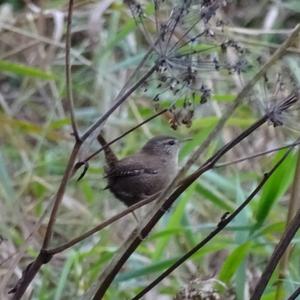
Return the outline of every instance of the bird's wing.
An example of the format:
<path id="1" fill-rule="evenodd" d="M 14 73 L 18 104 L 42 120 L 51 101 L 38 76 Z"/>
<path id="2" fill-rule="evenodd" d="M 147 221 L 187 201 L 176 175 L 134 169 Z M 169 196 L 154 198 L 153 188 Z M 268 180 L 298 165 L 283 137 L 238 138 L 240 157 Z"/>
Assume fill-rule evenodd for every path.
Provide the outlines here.
<path id="1" fill-rule="evenodd" d="M 118 177 L 137 176 L 143 174 L 157 174 L 158 171 L 147 163 L 147 162 L 143 161 L 138 163 L 136 161 L 132 162 L 131 159 L 121 161 L 114 167 L 109 169 L 106 175 L 106 176 L 111 178 L 114 177 Z"/>
<path id="2" fill-rule="evenodd" d="M 116 177 L 120 177 L 137 176 L 143 174 L 157 174 L 158 172 L 157 170 L 147 167 L 136 165 L 134 166 L 118 166 L 114 168 L 112 168 L 107 172 L 106 177 L 111 177 L 109 178 Z"/>

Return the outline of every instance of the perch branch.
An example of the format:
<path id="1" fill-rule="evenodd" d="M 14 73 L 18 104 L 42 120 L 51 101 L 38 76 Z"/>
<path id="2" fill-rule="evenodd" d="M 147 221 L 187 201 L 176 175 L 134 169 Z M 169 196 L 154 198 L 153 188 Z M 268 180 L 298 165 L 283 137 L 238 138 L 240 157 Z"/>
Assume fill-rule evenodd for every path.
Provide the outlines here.
<path id="1" fill-rule="evenodd" d="M 94 300 L 101 299 L 120 269 L 141 242 L 140 236 L 145 237 L 151 230 L 166 211 L 181 194 L 185 190 L 206 171 L 211 169 L 221 157 L 268 120 L 276 121 L 275 115 L 287 109 L 297 101 L 297 95 L 292 94 L 277 105 L 269 112 L 251 126 L 230 142 L 225 145 L 218 151 L 197 170 L 185 179 L 183 180 L 181 185 L 165 200 L 164 198 L 165 192 L 162 192 L 163 196 L 159 198 L 150 216 L 142 223 L 142 229 L 139 234 L 133 233 L 130 236 L 104 272 L 99 279 L 98 287 L 94 287 L 96 291 L 93 298 Z M 89 292 L 94 293 L 94 288 Z M 91 295 L 87 294 L 88 300 Z"/>
<path id="2" fill-rule="evenodd" d="M 72 22 L 73 4 L 73 0 L 69 1 L 68 9 L 67 22 L 66 41 L 65 62 L 65 69 L 66 85 L 66 89 L 67 101 L 69 106 L 71 122 L 72 130 L 76 141 L 77 143 L 80 139 L 75 117 L 74 104 L 73 98 L 72 85 L 71 70 L 72 66 L 70 62 L 71 37 L 71 26 Z"/>
<path id="3" fill-rule="evenodd" d="M 293 238 L 297 232 L 300 227 L 300 210 L 299 208 L 296 214 L 291 221 L 287 227 L 275 249 L 263 273 L 260 278 L 250 299 L 251 300 L 259 300 L 263 294 L 264 291 L 272 275 L 282 256 L 290 244 Z"/>
<path id="4" fill-rule="evenodd" d="M 261 189 L 267 181 L 286 158 L 292 149 L 288 149 L 283 156 L 268 173 L 265 173 L 263 178 L 257 186 L 244 202 L 233 212 L 228 216 L 221 220 L 214 230 L 209 233 L 206 237 L 193 248 L 180 258 L 170 267 L 159 276 L 140 292 L 131 300 L 135 300 L 139 299 L 159 283 L 176 269 L 194 254 L 202 248 L 219 233 L 239 214 L 250 202 L 257 194 Z"/>

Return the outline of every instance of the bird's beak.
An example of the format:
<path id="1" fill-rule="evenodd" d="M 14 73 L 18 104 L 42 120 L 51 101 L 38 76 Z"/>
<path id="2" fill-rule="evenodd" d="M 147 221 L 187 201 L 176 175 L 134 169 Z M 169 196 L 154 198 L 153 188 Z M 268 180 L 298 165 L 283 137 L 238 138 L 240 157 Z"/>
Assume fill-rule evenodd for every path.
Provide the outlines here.
<path id="1" fill-rule="evenodd" d="M 179 141 L 180 143 L 184 143 L 192 140 L 192 138 L 188 137 L 189 138 L 180 139 Z"/>

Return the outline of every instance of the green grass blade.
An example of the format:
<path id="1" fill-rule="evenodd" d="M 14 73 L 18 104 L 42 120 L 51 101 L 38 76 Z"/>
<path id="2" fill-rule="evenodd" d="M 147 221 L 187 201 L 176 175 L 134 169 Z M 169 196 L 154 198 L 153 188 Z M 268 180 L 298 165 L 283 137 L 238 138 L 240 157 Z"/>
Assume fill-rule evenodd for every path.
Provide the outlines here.
<path id="1" fill-rule="evenodd" d="M 225 284 L 229 283 L 231 279 L 234 275 L 243 262 L 245 258 L 252 246 L 252 243 L 253 242 L 249 241 L 245 243 L 241 245 L 240 245 L 236 248 L 232 252 L 227 258 L 224 263 L 219 274 L 219 280 L 225 283 Z"/>
<path id="2" fill-rule="evenodd" d="M 260 227 L 268 216 L 273 206 L 284 194 L 287 190 L 291 183 L 294 176 L 294 172 L 296 163 L 296 158 L 294 155 L 290 155 L 279 167 L 265 185 L 262 191 L 262 195 L 259 201 L 258 207 L 256 213 L 256 222 L 257 220 L 256 228 Z M 282 152 L 275 156 L 275 162 L 282 156 Z"/>
<path id="3" fill-rule="evenodd" d="M 51 80 L 55 79 L 54 75 L 50 73 L 34 67 L 30 67 L 26 65 L 18 63 L 14 63 L 10 61 L 2 60 L 0 60 L 0 71 L 14 74 L 24 76 L 33 77 L 45 80 Z"/>

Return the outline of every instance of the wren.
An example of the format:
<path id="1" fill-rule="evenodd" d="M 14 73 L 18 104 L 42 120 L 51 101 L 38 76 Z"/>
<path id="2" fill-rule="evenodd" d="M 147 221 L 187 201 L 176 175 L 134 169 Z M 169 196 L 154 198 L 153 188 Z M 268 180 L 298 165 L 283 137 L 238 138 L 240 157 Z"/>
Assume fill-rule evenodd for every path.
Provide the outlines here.
<path id="1" fill-rule="evenodd" d="M 105 169 L 106 176 L 108 183 L 107 188 L 114 194 L 116 198 L 123 202 L 125 205 L 130 206 L 148 197 L 156 194 L 164 190 L 176 176 L 178 165 L 178 155 L 181 142 L 177 139 L 170 136 L 157 136 L 149 140 L 138 152 L 134 154 L 119 160 L 111 149 L 107 144 L 103 136 L 100 134 L 97 139 L 104 149 L 105 157 L 107 166 Z"/>

